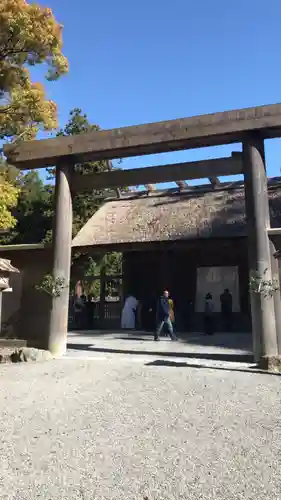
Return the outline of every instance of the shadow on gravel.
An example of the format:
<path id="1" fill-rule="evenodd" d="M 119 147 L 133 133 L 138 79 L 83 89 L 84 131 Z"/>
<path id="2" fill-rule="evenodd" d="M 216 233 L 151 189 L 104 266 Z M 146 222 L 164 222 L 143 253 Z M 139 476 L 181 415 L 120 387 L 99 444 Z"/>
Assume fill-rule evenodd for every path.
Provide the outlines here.
<path id="1" fill-rule="evenodd" d="M 221 353 L 209 353 L 197 352 L 189 353 L 182 351 L 174 351 L 170 350 L 165 352 L 153 350 L 153 351 L 140 350 L 122 349 L 107 348 L 101 347 L 96 347 L 92 344 L 76 344 L 68 342 L 67 346 L 67 350 L 86 351 L 103 353 L 120 354 L 130 354 L 136 356 L 138 355 L 145 356 L 178 357 L 182 358 L 214 360 L 223 361 L 253 363 L 253 354 Z"/>
<path id="2" fill-rule="evenodd" d="M 251 366 L 247 369 L 231 367 L 219 367 L 209 366 L 198 364 L 193 364 L 184 362 L 180 362 L 164 360 L 157 360 L 145 364 L 145 366 L 154 366 L 169 367 L 184 368 L 182 367 L 191 368 L 204 369 L 224 371 L 231 371 L 254 374 L 255 373 L 266 375 L 281 376 L 281 373 L 268 372 L 258 369 L 255 365 Z"/>
<path id="3" fill-rule="evenodd" d="M 88 337 L 92 338 L 103 337 L 111 337 L 113 333 L 112 331 L 96 330 L 71 330 L 69 331 L 68 332 L 68 338 L 75 337 L 83 337 L 81 338 Z M 117 332 L 119 331 L 115 332 L 113 332 L 121 335 L 123 331 Z"/>
<path id="4" fill-rule="evenodd" d="M 114 337 L 114 340 L 135 341 L 150 342 L 154 342 L 153 336 L 151 336 L 146 338 L 142 337 L 129 336 L 125 337 Z"/>
<path id="5" fill-rule="evenodd" d="M 191 337 L 182 337 L 181 342 L 187 345 L 195 345 L 207 347 L 214 347 L 227 349 L 232 350 L 236 349 L 246 351 L 252 351 L 252 335 L 243 333 L 234 333 L 230 334 L 226 333 L 216 333 L 210 336 L 206 336 L 202 334 L 197 336 Z"/>

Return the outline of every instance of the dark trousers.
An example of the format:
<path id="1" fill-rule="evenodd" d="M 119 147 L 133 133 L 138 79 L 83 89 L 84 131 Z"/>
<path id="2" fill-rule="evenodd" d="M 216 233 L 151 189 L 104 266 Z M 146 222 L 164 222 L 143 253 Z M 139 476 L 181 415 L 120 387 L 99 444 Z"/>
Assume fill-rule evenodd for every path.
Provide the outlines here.
<path id="1" fill-rule="evenodd" d="M 74 316 L 75 320 L 75 328 L 78 329 L 83 329 L 83 313 L 79 311 L 80 312 L 75 312 Z"/>
<path id="2" fill-rule="evenodd" d="M 170 318 L 168 317 L 158 321 L 156 332 L 155 335 L 155 339 L 158 339 L 165 324 L 166 328 L 167 326 L 169 336 L 172 340 L 176 338 L 175 337 L 172 323 Z"/>
<path id="3" fill-rule="evenodd" d="M 169 331 L 167 323 L 164 323 L 163 330 L 164 328 L 164 335 L 167 336 L 169 335 Z M 171 323 L 173 328 L 173 332 L 175 333 L 175 321 L 172 321 L 171 319 Z"/>
<path id="4" fill-rule="evenodd" d="M 204 318 L 204 331 L 205 335 L 212 335 L 214 332 L 214 320 L 213 316 L 209 315 L 205 315 Z"/>
<path id="5" fill-rule="evenodd" d="M 228 332 L 232 330 L 232 313 L 227 312 L 223 312 L 222 315 L 222 322 L 224 331 Z"/>

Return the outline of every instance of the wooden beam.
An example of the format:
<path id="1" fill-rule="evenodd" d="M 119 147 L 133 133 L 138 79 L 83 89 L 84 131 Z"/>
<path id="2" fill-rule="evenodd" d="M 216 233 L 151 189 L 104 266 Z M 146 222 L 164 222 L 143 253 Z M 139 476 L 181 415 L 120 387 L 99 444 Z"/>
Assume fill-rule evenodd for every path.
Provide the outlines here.
<path id="1" fill-rule="evenodd" d="M 108 169 L 110 171 L 114 170 L 113 169 L 112 161 L 110 160 L 107 161 Z M 121 192 L 119 188 L 116 188 L 116 194 L 117 198 L 121 198 Z"/>
<path id="2" fill-rule="evenodd" d="M 267 230 L 268 236 L 281 235 L 281 228 L 268 228 Z"/>
<path id="3" fill-rule="evenodd" d="M 281 257 L 281 250 L 276 250 L 273 255 L 273 257 L 279 260 Z"/>
<path id="4" fill-rule="evenodd" d="M 152 184 L 145 184 L 144 186 L 147 192 L 154 192 L 156 189 L 156 187 Z"/>
<path id="5" fill-rule="evenodd" d="M 101 252 L 112 252 L 114 251 L 124 253 L 128 252 L 149 251 L 160 251 L 164 249 L 178 250 L 183 249 L 198 249 L 198 245 L 202 243 L 202 241 L 197 240 L 189 241 L 182 240 L 162 242 L 144 242 L 122 243 L 99 245 L 94 245 L 82 247 L 78 246 L 73 248 L 80 251 L 91 252 L 91 256 Z M 227 239 L 223 238 L 209 239 L 205 238 L 203 242 L 204 248 L 213 244 L 215 239 L 215 245 L 223 245 Z M 245 252 L 247 249 L 247 241 L 246 237 L 234 236 L 229 241 L 232 246 L 238 247 L 240 241 L 245 241 Z"/>
<path id="6" fill-rule="evenodd" d="M 56 165 L 59 157 L 68 157 L 68 161 L 79 162 L 93 160 L 110 159 L 159 153 L 177 150 L 241 142 L 249 131 L 259 131 L 264 138 L 269 138 L 281 136 L 281 104 L 270 105 L 223 112 L 155 123 L 113 129 L 109 130 L 90 132 L 76 136 L 60 137 L 4 146 L 4 152 L 8 159 L 8 162 L 22 169 L 39 168 Z"/>
<path id="7" fill-rule="evenodd" d="M 181 181 L 176 181 L 176 183 L 180 191 L 184 190 L 184 189 L 188 188 L 188 184 L 183 180 L 179 180 Z"/>
<path id="8" fill-rule="evenodd" d="M 119 170 L 86 175 L 74 174 L 72 176 L 71 186 L 72 192 L 89 192 L 95 189 L 100 190 L 106 188 L 113 188 L 125 186 L 132 186 L 177 181 L 184 179 L 194 179 L 207 178 L 211 174 L 215 176 L 232 175 L 240 174 L 243 172 L 242 157 L 235 156 L 234 158 L 230 157 L 183 163 L 162 165 L 151 167 L 146 167 L 137 169 Z"/>
<path id="9" fill-rule="evenodd" d="M 219 177 L 213 176 L 208 178 L 210 182 L 213 187 L 219 186 L 221 184 L 219 179 L 217 178 Z"/>
<path id="10" fill-rule="evenodd" d="M 121 279 L 123 278 L 123 276 L 122 274 L 119 274 L 115 275 L 104 275 L 103 278 L 105 282 Z M 100 280 L 100 273 L 99 275 L 91 276 L 85 276 L 80 280 L 84 283 L 85 282 L 89 282 L 91 283 L 93 281 Z"/>

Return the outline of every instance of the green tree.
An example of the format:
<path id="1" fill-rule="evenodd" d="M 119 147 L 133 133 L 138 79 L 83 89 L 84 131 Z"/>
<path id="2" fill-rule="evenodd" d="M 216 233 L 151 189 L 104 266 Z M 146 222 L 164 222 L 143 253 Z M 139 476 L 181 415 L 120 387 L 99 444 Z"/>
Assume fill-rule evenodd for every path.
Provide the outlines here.
<path id="1" fill-rule="evenodd" d="M 37 171 L 30 171 L 24 175 L 20 182 L 20 192 L 18 202 L 14 212 L 15 217 L 18 222 L 16 228 L 16 235 L 14 241 L 16 243 L 36 243 L 42 242 L 45 237 L 47 231 L 51 230 L 53 214 L 53 198 L 54 188 L 52 185 L 44 184 Z"/>
<path id="2" fill-rule="evenodd" d="M 57 23 L 51 9 L 44 8 L 34 3 L 30 4 L 24 0 L 1 0 L 0 7 L 0 139 L 13 138 L 22 138 L 27 139 L 35 137 L 39 129 L 50 130 L 57 127 L 57 111 L 55 102 L 46 99 L 44 89 L 41 83 L 32 83 L 27 67 L 45 63 L 48 67 L 46 77 L 49 81 L 55 80 L 68 71 L 67 59 L 62 55 L 62 26 Z"/>
<path id="3" fill-rule="evenodd" d="M 106 196 L 106 190 L 100 191 L 96 190 L 89 194 L 85 193 L 78 194 L 74 197 L 73 204 L 73 235 L 74 237 L 77 233 L 100 206 L 102 202 L 102 195 Z M 58 132 L 57 136 L 65 136 L 78 135 L 87 132 L 100 130 L 99 126 L 90 124 L 87 115 L 82 113 L 81 109 L 75 107 L 70 113 L 69 120 L 63 129 Z M 105 171 L 109 168 L 108 162 L 105 159 L 104 161 L 86 162 L 82 164 L 76 164 L 73 169 L 83 175 Z M 49 170 L 52 179 L 54 175 L 54 169 Z M 51 236 L 49 233 L 46 238 L 49 240 Z"/>
<path id="4" fill-rule="evenodd" d="M 121 254 L 114 252 L 105 256 L 95 257 L 95 259 L 87 255 L 76 252 L 74 256 L 73 269 L 79 269 L 80 274 L 91 275 L 98 274 L 102 267 L 107 274 L 121 273 L 121 266 L 122 258 Z M 91 193 L 82 193 L 75 196 L 73 202 L 73 237 L 78 232 L 101 205 L 103 202 L 102 197 L 106 197 L 106 190 L 100 191 L 95 190 Z M 78 135 L 87 132 L 101 130 L 97 125 L 90 124 L 87 115 L 82 113 L 81 109 L 75 108 L 70 113 L 69 121 L 66 125 L 57 135 L 61 136 Z M 75 171 L 83 175 L 91 173 L 96 173 L 109 170 L 109 163 L 105 160 L 103 161 L 88 162 L 81 164 L 76 164 L 74 167 Z M 50 175 L 54 175 L 53 170 Z M 51 237 L 49 232 L 48 237 Z"/>
<path id="5" fill-rule="evenodd" d="M 0 240 L 0 244 L 7 244 L 38 243 L 42 241 L 45 236 L 47 230 L 50 230 L 52 226 L 52 218 L 53 212 L 52 208 L 53 202 L 53 196 L 54 186 L 44 184 L 37 171 L 31 171 L 24 174 L 18 173 L 17 169 L 10 168 L 6 168 L 7 174 L 17 189 L 18 193 L 18 197 L 16 205 L 12 208 L 12 215 L 16 223 L 10 231 L 1 235 Z"/>
<path id="6" fill-rule="evenodd" d="M 10 180 L 16 185 L 20 192 L 17 205 L 12 212 L 17 221 L 17 225 L 11 232 L 0 239 L 0 243 L 25 243 L 50 242 L 52 238 L 52 230 L 54 203 L 54 169 L 49 169 L 49 185 L 43 182 L 37 171 L 32 171 L 22 174 L 16 169 L 9 168 L 5 172 L 10 175 Z M 121 254 L 114 252 L 105 256 L 98 256 L 94 259 L 88 255 L 75 252 L 73 262 L 73 270 L 77 272 L 80 277 L 84 275 L 98 275 L 102 267 L 107 274 L 121 273 Z M 103 201 L 101 195 L 106 196 L 105 189 L 102 193 L 100 190 L 90 194 L 82 193 L 75 196 L 73 202 L 73 236 L 79 231 L 100 206 Z M 58 132 L 58 136 L 76 135 L 93 130 L 99 130 L 99 126 L 90 124 L 86 114 L 79 109 L 75 109 L 70 112 L 69 120 L 63 129 Z M 74 169 L 84 175 L 88 173 L 104 171 L 108 169 L 108 162 L 89 162 L 75 165 Z M 100 195 L 96 199 L 95 195 Z"/>

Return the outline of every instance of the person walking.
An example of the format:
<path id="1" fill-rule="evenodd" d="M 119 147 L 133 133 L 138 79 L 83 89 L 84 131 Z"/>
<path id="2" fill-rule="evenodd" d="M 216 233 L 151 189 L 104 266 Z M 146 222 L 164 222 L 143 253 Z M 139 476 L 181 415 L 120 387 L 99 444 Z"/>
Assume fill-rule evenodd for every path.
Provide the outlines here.
<path id="1" fill-rule="evenodd" d="M 169 293 L 166 289 L 163 294 L 160 298 L 158 302 L 157 309 L 157 326 L 154 338 L 155 341 L 160 341 L 159 337 L 164 325 L 168 327 L 168 333 L 172 341 L 173 340 L 177 340 L 177 337 L 175 336 L 173 327 L 170 314 L 171 314 L 171 309 L 169 301 Z"/>
<path id="2" fill-rule="evenodd" d="M 175 308 L 173 299 L 170 297 L 169 296 L 168 303 L 169 301 L 170 311 L 170 318 L 173 328 L 174 333 L 175 331 Z M 168 334 L 168 329 L 167 325 L 164 325 L 164 334 L 167 338 Z"/>

